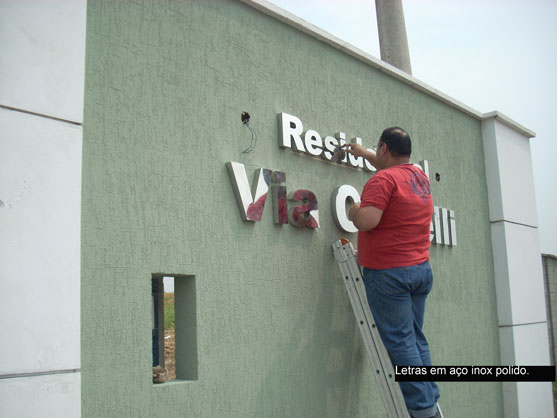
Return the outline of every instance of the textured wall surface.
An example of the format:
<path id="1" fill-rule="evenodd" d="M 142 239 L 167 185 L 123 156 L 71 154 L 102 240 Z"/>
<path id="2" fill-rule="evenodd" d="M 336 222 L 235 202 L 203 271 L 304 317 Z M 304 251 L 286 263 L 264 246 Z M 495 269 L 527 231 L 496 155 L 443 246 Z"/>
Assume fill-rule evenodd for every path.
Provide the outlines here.
<path id="1" fill-rule="evenodd" d="M 430 253 L 436 281 L 427 306 L 425 331 L 429 337 L 434 364 L 499 364 L 499 352 L 494 278 L 480 121 L 471 117 L 244 4 L 234 1 L 90 1 L 88 7 L 83 179 L 82 255 L 82 409 L 84 417 L 155 417 L 236 418 L 383 417 L 385 413 L 331 249 L 331 243 L 342 235 L 333 222 L 329 200 L 334 187 L 350 183 L 360 191 L 370 174 L 279 149 L 277 114 L 283 111 L 300 117 L 306 129 L 314 129 L 324 136 L 343 130 L 348 137 L 361 136 L 365 146 L 373 146 L 384 127 L 398 125 L 408 130 L 414 141 L 413 160 L 429 159 L 431 173 L 440 173 L 440 182 L 432 181 L 435 205 L 455 210 L 458 235 L 458 247 L 433 246 Z M 154 385 L 151 381 L 151 273 L 195 275 L 197 322 L 198 380 Z M 312 189 L 319 202 L 321 229 L 314 230 L 274 225 L 269 200 L 260 223 L 242 222 L 225 165 L 229 161 L 243 162 L 251 182 L 256 167 L 287 172 L 287 190 Z M 441 403 L 447 416 L 502 417 L 502 390 L 498 383 L 441 383 Z M 253 153 L 241 154 L 251 143 L 251 133 L 239 122 L 242 110 L 251 113 L 251 126 L 257 130 L 259 140 Z"/>
<path id="2" fill-rule="evenodd" d="M 557 357 L 557 256 L 544 254 L 542 257 L 542 261 L 544 277 L 546 302 L 548 325 L 548 331 L 550 346 L 550 350 L 551 364 L 555 364 L 555 360 Z"/>

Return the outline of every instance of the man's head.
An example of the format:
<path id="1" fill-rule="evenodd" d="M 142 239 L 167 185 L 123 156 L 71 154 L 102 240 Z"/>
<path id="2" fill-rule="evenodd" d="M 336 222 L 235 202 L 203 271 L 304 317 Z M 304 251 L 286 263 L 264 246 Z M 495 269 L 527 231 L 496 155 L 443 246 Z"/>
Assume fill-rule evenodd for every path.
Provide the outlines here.
<path id="1" fill-rule="evenodd" d="M 408 163 L 410 158 L 411 150 L 411 140 L 408 134 L 402 129 L 398 127 L 392 127 L 384 130 L 378 142 L 376 154 L 376 162 L 379 169 L 387 168 L 395 165 Z"/>
<path id="2" fill-rule="evenodd" d="M 378 145 L 378 149 L 383 144 L 385 144 L 388 150 L 392 155 L 394 157 L 410 157 L 411 153 L 411 141 L 410 137 L 406 131 L 401 128 L 397 127 L 392 127 L 384 130 L 379 140 Z"/>

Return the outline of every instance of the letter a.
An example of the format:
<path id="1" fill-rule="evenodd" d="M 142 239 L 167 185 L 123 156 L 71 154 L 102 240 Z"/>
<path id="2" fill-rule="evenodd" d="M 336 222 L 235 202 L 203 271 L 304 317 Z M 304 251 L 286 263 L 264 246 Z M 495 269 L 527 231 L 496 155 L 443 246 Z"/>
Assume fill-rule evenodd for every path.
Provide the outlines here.
<path id="1" fill-rule="evenodd" d="M 308 190 L 301 189 L 296 191 L 288 198 L 294 205 L 289 211 L 289 220 L 291 225 L 298 227 L 318 228 L 320 227 L 319 223 L 318 204 L 317 199 L 314 193 Z"/>

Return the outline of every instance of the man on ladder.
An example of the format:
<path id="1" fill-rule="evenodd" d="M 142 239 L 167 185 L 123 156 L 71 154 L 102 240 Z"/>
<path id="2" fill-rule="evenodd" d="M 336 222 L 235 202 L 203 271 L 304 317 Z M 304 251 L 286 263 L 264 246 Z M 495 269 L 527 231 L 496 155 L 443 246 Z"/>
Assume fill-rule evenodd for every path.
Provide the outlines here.
<path id="1" fill-rule="evenodd" d="M 365 185 L 361 197 L 361 203 L 352 205 L 348 216 L 358 229 L 358 262 L 363 268 L 363 278 L 369 305 L 382 340 L 394 365 L 407 366 L 430 366 L 431 362 L 428 343 L 422 331 L 426 298 L 431 289 L 433 278 L 429 263 L 430 227 L 433 211 L 430 183 L 424 172 L 410 163 L 411 145 L 410 137 L 403 129 L 395 127 L 384 130 L 378 142 L 376 153 L 368 151 L 358 144 L 346 144 L 347 152 L 357 157 L 362 156 L 379 170 Z M 434 382 L 399 382 L 406 405 L 412 418 L 428 418 L 441 416 L 437 406 L 440 391 Z"/>

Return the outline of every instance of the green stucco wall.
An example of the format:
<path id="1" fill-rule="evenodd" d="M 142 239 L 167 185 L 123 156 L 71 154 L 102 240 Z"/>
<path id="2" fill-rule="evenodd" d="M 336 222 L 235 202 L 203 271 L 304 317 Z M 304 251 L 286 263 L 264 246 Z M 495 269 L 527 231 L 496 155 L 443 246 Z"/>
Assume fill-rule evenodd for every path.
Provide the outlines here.
<path id="1" fill-rule="evenodd" d="M 441 182 L 432 181 L 435 205 L 456 210 L 458 247 L 431 246 L 435 283 L 427 306 L 425 331 L 429 339 L 434 365 L 499 364 L 497 317 L 480 121 L 240 2 L 210 0 L 90 1 L 88 6 L 86 80 L 83 156 L 82 291 L 82 411 L 83 418 L 120 417 L 264 418 L 383 417 L 385 413 L 331 249 L 331 243 L 343 235 L 334 224 L 329 200 L 334 187 L 350 183 L 360 191 L 370 174 L 312 159 L 278 148 L 277 113 L 286 112 L 300 117 L 305 127 L 315 129 L 324 136 L 343 130 L 348 138 L 361 135 L 365 146 L 373 146 L 384 127 L 398 125 L 408 130 L 414 141 L 413 161 L 429 159 L 431 172 L 441 174 Z M 152 385 L 151 377 L 152 273 L 195 275 L 199 380 Z M 259 223 L 242 222 L 225 165 L 229 161 L 244 162 L 250 182 L 257 167 L 286 171 L 288 191 L 306 187 L 315 193 L 319 201 L 321 229 L 313 230 L 273 225 L 270 200 Z M 502 417 L 502 391 L 500 383 L 441 383 L 441 404 L 448 417 Z M 254 152 L 241 154 L 251 143 L 251 134 L 240 122 L 241 111 L 248 111 L 259 138 Z"/>

